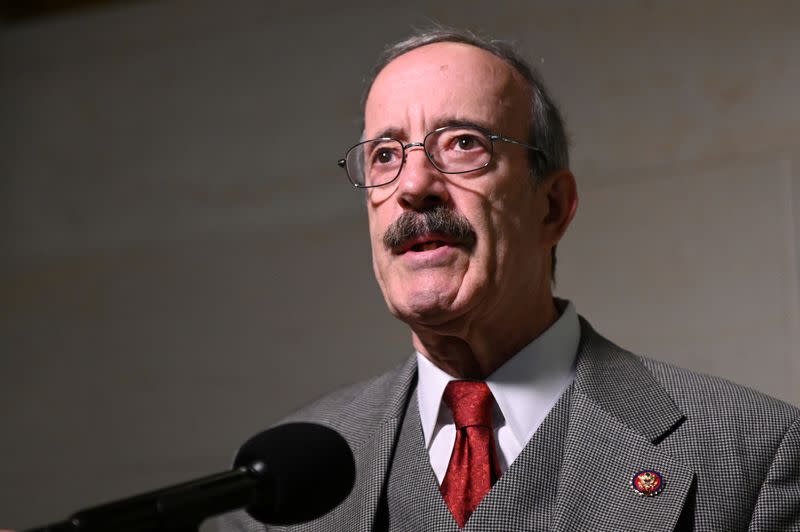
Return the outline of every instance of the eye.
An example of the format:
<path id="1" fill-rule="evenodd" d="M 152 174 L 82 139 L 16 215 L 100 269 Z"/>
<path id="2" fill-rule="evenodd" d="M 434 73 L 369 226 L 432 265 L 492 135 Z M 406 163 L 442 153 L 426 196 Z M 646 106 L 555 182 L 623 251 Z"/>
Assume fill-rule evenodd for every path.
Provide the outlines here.
<path id="1" fill-rule="evenodd" d="M 368 144 L 365 147 L 366 153 L 369 166 L 373 168 L 395 166 L 399 163 L 399 160 L 402 155 L 402 146 L 399 142 L 395 141 L 381 139 Z"/>
<path id="2" fill-rule="evenodd" d="M 471 152 L 484 151 L 489 149 L 490 140 L 479 131 L 472 128 L 462 127 L 446 128 L 442 133 L 437 142 L 441 146 L 446 150 L 454 152 Z"/>
<path id="3" fill-rule="evenodd" d="M 457 138 L 457 145 L 459 149 L 463 150 L 467 150 L 474 149 L 478 143 L 476 138 L 471 135 L 462 135 Z"/>
<path id="4" fill-rule="evenodd" d="M 377 164 L 387 164 L 391 162 L 394 158 L 394 154 L 393 150 L 387 149 L 380 149 L 375 152 L 374 158 Z"/>

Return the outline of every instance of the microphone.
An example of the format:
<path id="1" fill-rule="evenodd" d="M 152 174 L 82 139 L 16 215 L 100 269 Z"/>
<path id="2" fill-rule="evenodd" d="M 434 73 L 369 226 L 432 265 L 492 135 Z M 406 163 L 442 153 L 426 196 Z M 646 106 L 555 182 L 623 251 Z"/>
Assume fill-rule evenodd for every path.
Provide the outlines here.
<path id="1" fill-rule="evenodd" d="M 212 516 L 243 508 L 255 519 L 263 523 L 286 525 L 308 521 L 323 515 L 344 500 L 352 489 L 355 477 L 355 466 L 352 452 L 344 438 L 332 429 L 314 423 L 290 423 L 269 429 L 249 439 L 238 451 L 232 470 L 79 511 L 67 520 L 27 532 L 140 532 L 195 531 L 201 522 Z"/>
<path id="2" fill-rule="evenodd" d="M 332 429 L 312 423 L 293 423 L 279 426 L 255 435 L 239 449 L 234 461 L 234 467 L 242 467 L 262 461 L 266 462 L 270 471 L 257 491 L 255 501 L 245 508 L 251 517 L 263 523 L 286 525 L 309 521 L 326 513 L 345 499 L 352 489 L 355 479 L 355 463 L 351 449 L 342 436 Z M 271 461 L 266 457 L 281 457 Z"/>

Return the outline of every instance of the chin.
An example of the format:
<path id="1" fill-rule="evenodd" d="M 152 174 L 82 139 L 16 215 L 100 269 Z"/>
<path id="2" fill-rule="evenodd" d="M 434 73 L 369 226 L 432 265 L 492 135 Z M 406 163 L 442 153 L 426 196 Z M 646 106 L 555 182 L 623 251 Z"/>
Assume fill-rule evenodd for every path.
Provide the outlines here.
<path id="1" fill-rule="evenodd" d="M 389 303 L 390 310 L 395 317 L 413 327 L 417 326 L 431 328 L 451 322 L 461 314 L 455 304 L 454 297 L 450 294 L 428 291 L 408 294 L 400 301 Z"/>
<path id="2" fill-rule="evenodd" d="M 437 268 L 420 271 L 412 271 L 400 270 L 379 278 L 389 282 L 380 283 L 389 310 L 398 319 L 410 325 L 433 326 L 451 321 L 463 311 L 464 301 L 470 299 L 468 295 L 470 283 L 466 282 L 464 268 Z"/>

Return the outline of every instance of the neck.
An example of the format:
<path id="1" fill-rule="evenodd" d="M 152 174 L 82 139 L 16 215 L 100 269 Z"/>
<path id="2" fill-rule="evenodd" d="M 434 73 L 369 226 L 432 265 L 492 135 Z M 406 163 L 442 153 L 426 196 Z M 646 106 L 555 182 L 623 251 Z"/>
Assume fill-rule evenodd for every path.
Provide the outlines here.
<path id="1" fill-rule="evenodd" d="M 441 369 L 453 377 L 465 379 L 485 379 L 522 349 L 550 327 L 559 316 L 552 297 L 548 297 L 544 301 L 516 314 L 514 317 L 502 316 L 495 320 L 477 320 L 465 326 L 456 328 L 448 327 L 446 331 L 427 329 L 414 329 L 412 335 L 414 347 L 422 354 Z"/>

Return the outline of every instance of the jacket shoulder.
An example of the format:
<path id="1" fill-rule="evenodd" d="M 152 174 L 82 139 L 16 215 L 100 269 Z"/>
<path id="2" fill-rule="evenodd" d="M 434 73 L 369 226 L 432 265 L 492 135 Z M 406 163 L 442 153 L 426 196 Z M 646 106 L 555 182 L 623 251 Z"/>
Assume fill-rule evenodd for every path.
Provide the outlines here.
<path id="1" fill-rule="evenodd" d="M 665 450 L 691 465 L 697 476 L 697 508 L 718 511 L 722 509 L 731 516 L 738 512 L 743 520 L 759 516 L 757 522 L 769 524 L 757 530 L 783 530 L 786 523 L 795 521 L 778 514 L 798 505 L 800 462 L 800 409 L 768 395 L 723 379 L 678 368 L 666 363 L 643 358 L 642 362 L 661 383 L 684 414 L 684 420 L 661 444 Z M 717 498 L 722 488 L 736 504 L 731 506 Z"/>
<path id="2" fill-rule="evenodd" d="M 401 416 L 405 410 L 406 402 L 416 374 L 416 359 L 412 357 L 404 363 L 379 376 L 350 385 L 325 395 L 282 419 L 279 423 L 300 422 L 316 423 L 330 427 L 344 436 L 352 448 L 356 449 L 375 432 L 380 425 L 387 420 Z"/>
<path id="3" fill-rule="evenodd" d="M 763 393 L 725 379 L 677 367 L 671 364 L 634 354 L 664 387 L 675 401 L 676 405 L 684 411 L 688 418 L 705 418 L 714 419 L 718 423 L 730 423 L 744 428 L 769 424 L 784 428 L 800 417 L 800 408 Z"/>
<path id="4" fill-rule="evenodd" d="M 678 367 L 669 363 L 657 360 L 631 352 L 599 334 L 585 319 L 581 318 L 581 348 L 585 364 L 578 363 L 589 368 L 584 374 L 584 385 L 594 390 L 594 396 L 602 401 L 604 396 L 610 394 L 619 403 L 619 394 L 625 395 L 625 402 L 636 401 L 643 406 L 637 410 L 647 411 L 648 398 L 658 389 L 666 394 L 661 396 L 669 399 L 688 421 L 700 424 L 707 422 L 724 423 L 743 426 L 755 422 L 755 426 L 770 423 L 784 428 L 800 417 L 800 411 L 797 407 L 763 393 L 725 379 Z"/>

